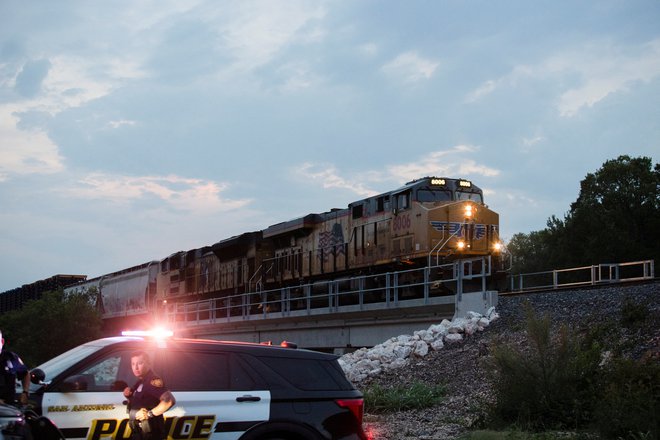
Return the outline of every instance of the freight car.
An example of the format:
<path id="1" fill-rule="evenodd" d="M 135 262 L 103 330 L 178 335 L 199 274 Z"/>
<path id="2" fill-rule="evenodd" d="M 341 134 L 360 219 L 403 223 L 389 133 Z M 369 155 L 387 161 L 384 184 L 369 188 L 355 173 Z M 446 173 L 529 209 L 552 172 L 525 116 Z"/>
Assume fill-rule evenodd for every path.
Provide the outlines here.
<path id="1" fill-rule="evenodd" d="M 292 297 L 296 296 L 296 286 L 329 280 L 348 279 L 357 275 L 383 273 L 407 268 L 432 267 L 458 259 L 483 256 L 498 256 L 500 252 L 499 216 L 484 203 L 483 191 L 469 180 L 432 177 L 426 177 L 409 182 L 395 190 L 352 202 L 347 207 L 318 214 L 310 214 L 270 226 L 263 230 L 244 233 L 203 248 L 177 252 L 161 260 L 102 277 L 104 282 L 97 285 L 108 318 L 140 312 L 157 315 L 173 304 L 213 298 L 225 302 L 226 310 L 236 310 L 231 302 L 245 301 L 245 292 L 252 295 L 248 303 L 252 308 L 262 303 L 261 292 L 290 286 Z M 131 275 L 132 287 L 121 292 L 119 280 L 124 280 Z M 111 286 L 115 287 L 111 296 L 105 290 Z M 113 300 L 111 310 L 107 304 L 109 299 Z M 413 288 L 409 295 L 417 294 Z"/>

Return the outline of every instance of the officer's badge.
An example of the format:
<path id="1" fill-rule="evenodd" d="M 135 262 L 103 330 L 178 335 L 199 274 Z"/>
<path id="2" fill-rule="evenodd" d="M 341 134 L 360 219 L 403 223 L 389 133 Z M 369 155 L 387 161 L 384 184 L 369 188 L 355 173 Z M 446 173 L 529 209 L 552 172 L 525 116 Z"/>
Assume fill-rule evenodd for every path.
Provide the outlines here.
<path id="1" fill-rule="evenodd" d="M 155 387 L 160 388 L 164 386 L 163 382 L 161 378 L 155 378 L 151 380 L 150 384 Z"/>

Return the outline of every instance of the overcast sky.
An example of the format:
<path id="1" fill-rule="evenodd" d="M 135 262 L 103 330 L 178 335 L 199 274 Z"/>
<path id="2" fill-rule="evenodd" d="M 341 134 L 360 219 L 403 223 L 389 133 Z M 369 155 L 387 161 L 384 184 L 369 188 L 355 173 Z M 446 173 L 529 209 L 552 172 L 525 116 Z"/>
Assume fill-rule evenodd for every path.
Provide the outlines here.
<path id="1" fill-rule="evenodd" d="M 544 229 L 549 216 L 563 217 L 578 194 L 581 179 L 622 154 L 660 158 L 660 4 L 659 0 L 539 1 L 361 1 L 179 1 L 68 1 L 0 0 L 0 292 L 58 274 L 83 274 L 93 277 L 215 242 L 313 212 L 323 212 L 373 194 L 392 190 L 409 180 L 429 175 L 466 178 L 484 189 L 487 203 L 500 214 L 502 236 L 509 240 L 513 234 Z"/>

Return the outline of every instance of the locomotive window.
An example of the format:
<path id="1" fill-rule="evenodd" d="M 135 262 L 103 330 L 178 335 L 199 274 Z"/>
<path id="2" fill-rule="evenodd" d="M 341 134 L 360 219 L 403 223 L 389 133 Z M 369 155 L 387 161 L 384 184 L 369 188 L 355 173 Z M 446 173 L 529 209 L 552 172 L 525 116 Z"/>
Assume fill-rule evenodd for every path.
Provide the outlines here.
<path id="1" fill-rule="evenodd" d="M 417 200 L 420 202 L 448 201 L 452 200 L 451 192 L 446 190 L 439 190 L 421 189 L 417 191 Z"/>
<path id="2" fill-rule="evenodd" d="M 456 195 L 457 200 L 467 200 L 474 201 L 478 203 L 483 203 L 483 201 L 482 194 L 480 193 L 468 192 L 458 191 L 457 190 Z"/>
<path id="3" fill-rule="evenodd" d="M 355 205 L 357 206 L 353 206 L 352 214 L 352 218 L 355 219 L 361 218 L 363 215 L 363 205 Z"/>
<path id="4" fill-rule="evenodd" d="M 395 208 L 399 210 L 404 210 L 409 208 L 410 206 L 410 192 L 406 192 L 396 195 L 395 198 L 396 204 Z"/>
<path id="5" fill-rule="evenodd" d="M 388 210 L 389 210 L 390 201 L 389 197 L 379 197 L 377 200 L 377 207 L 376 212 L 382 212 Z"/>

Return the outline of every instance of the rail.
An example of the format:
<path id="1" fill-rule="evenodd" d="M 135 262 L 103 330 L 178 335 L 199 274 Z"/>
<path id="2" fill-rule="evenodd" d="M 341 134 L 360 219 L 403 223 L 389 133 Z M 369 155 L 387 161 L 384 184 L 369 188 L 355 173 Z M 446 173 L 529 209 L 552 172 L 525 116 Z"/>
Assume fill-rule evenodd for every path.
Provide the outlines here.
<path id="1" fill-rule="evenodd" d="M 191 326 L 229 322 L 285 318 L 396 308 L 417 307 L 438 304 L 454 304 L 465 293 L 485 291 L 488 278 L 491 273 L 491 259 L 482 257 L 458 261 L 452 263 L 422 268 L 304 284 L 269 290 L 256 291 L 192 302 L 168 304 L 167 320 L 176 326 Z"/>
<path id="2" fill-rule="evenodd" d="M 556 289 L 572 287 L 649 280 L 654 279 L 654 260 L 645 260 L 633 262 L 605 264 L 522 274 L 510 275 L 510 292 L 519 292 L 542 289 Z"/>

